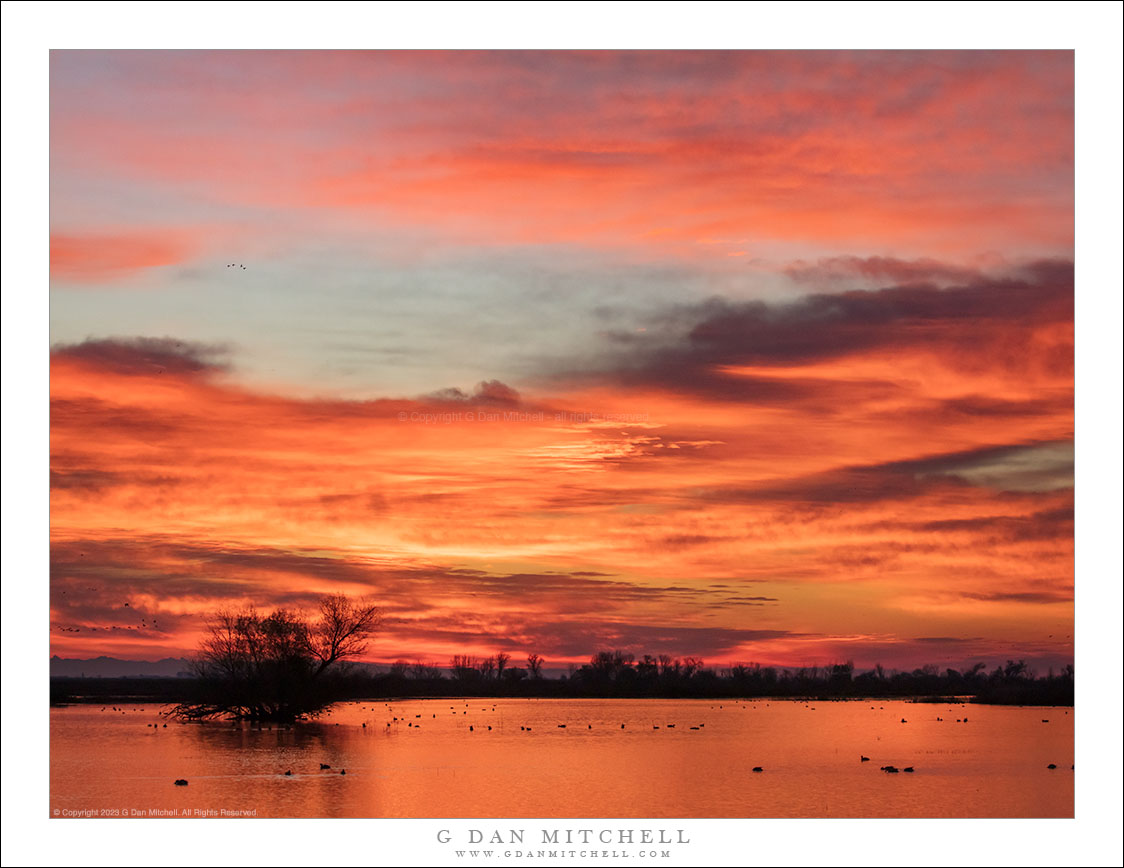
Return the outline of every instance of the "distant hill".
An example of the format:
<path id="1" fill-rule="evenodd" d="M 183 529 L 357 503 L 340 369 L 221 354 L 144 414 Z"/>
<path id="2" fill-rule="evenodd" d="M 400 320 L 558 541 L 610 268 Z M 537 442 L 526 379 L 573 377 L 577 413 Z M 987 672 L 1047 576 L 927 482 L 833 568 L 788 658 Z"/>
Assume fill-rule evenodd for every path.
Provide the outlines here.
<path id="1" fill-rule="evenodd" d="M 166 658 L 156 661 L 132 661 L 103 656 L 87 659 L 62 658 L 56 655 L 50 658 L 50 677 L 84 677 L 91 678 L 114 677 L 176 677 L 188 670 L 188 660 L 184 658 Z"/>

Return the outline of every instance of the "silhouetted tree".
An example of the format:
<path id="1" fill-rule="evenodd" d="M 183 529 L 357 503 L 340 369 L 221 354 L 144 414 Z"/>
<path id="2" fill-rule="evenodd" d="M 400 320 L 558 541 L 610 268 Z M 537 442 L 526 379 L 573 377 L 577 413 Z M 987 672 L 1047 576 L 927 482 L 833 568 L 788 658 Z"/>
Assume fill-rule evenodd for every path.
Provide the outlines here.
<path id="1" fill-rule="evenodd" d="M 413 679 L 418 681 L 442 679 L 442 674 L 440 668 L 434 665 L 418 660 L 411 665 L 411 671 Z"/>
<path id="2" fill-rule="evenodd" d="M 1008 659 L 1003 671 L 1004 678 L 1008 680 L 1014 680 L 1025 677 L 1027 673 L 1027 665 L 1024 660 L 1015 661 Z"/>
<path id="3" fill-rule="evenodd" d="M 532 652 L 527 657 L 527 668 L 530 673 L 532 678 L 537 679 L 541 678 L 543 665 L 545 661 L 539 654 Z"/>
<path id="4" fill-rule="evenodd" d="M 377 606 L 340 595 L 322 597 L 315 621 L 302 614 L 281 608 L 263 616 L 252 607 L 236 611 L 221 611 L 207 624 L 207 635 L 189 668 L 195 679 L 193 698 L 174 707 L 169 714 L 184 719 L 226 718 L 286 721 L 317 714 L 343 697 L 339 663 L 363 654 L 367 639 L 377 628 L 381 619 Z"/>
<path id="5" fill-rule="evenodd" d="M 589 667 L 596 678 L 607 679 L 613 679 L 621 669 L 631 665 L 633 658 L 632 654 L 619 650 L 600 651 L 591 656 Z"/>
<path id="6" fill-rule="evenodd" d="M 962 674 L 965 680 L 972 681 L 976 680 L 986 668 L 986 664 L 982 662 L 978 662 L 969 669 L 965 669 Z"/>
<path id="7" fill-rule="evenodd" d="M 404 679 L 407 675 L 409 669 L 409 665 L 405 660 L 399 659 L 390 666 L 389 673 L 392 677 Z"/>
<path id="8" fill-rule="evenodd" d="M 682 677 L 689 679 L 703 668 L 704 662 L 702 658 L 692 656 L 688 656 L 683 659 Z"/>
<path id="9" fill-rule="evenodd" d="M 451 669 L 454 679 L 461 681 L 468 681 L 476 679 L 478 676 L 475 659 L 467 655 L 454 655 L 451 662 Z"/>

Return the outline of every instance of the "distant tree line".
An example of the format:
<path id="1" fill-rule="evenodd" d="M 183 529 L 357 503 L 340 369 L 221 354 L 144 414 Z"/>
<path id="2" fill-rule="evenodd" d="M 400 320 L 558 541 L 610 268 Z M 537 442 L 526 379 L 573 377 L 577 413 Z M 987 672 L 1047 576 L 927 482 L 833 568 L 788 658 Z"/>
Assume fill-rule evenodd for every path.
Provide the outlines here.
<path id="1" fill-rule="evenodd" d="M 555 679 L 543 676 L 544 660 L 538 653 L 529 655 L 524 666 L 513 666 L 508 653 L 479 658 L 456 654 L 445 669 L 434 663 L 397 661 L 386 673 L 365 673 L 355 687 L 363 696 L 464 696 L 720 698 L 757 697 L 842 699 L 868 697 L 972 697 L 974 701 L 995 704 L 1073 705 L 1075 673 L 1071 664 L 1040 677 L 1031 672 L 1025 662 L 1010 660 L 988 672 L 983 662 L 962 670 L 926 665 L 909 671 L 887 670 L 880 665 L 858 674 L 852 661 L 821 666 L 779 667 L 747 662 L 719 668 L 707 667 L 701 657 L 675 657 L 665 654 L 636 656 L 620 649 L 596 652 L 584 666 L 570 666 L 567 674 Z"/>
<path id="2" fill-rule="evenodd" d="M 398 697 L 463 696 L 568 698 L 599 697 L 725 698 L 758 697 L 833 699 L 970 697 L 972 701 L 991 704 L 1074 705 L 1074 670 L 1072 664 L 1040 676 L 1032 672 L 1024 661 L 1009 660 L 989 671 L 983 662 L 961 670 L 929 664 L 909 671 L 889 670 L 880 665 L 857 674 L 851 661 L 820 666 L 780 667 L 745 661 L 722 667 L 708 667 L 699 656 L 644 655 L 639 658 L 623 650 L 596 651 L 585 665 L 570 665 L 566 674 L 556 678 L 546 677 L 544 657 L 532 652 L 516 666 L 507 651 L 486 657 L 457 654 L 444 666 L 435 662 L 398 660 L 383 672 L 360 666 L 337 668 L 330 680 L 325 678 L 312 697 L 304 695 L 301 705 L 319 707 L 342 700 Z M 200 688 L 190 679 L 52 679 L 52 701 L 87 701 L 117 695 L 139 701 L 182 701 L 178 711 L 196 712 L 180 716 L 230 716 L 230 700 L 201 706 Z M 302 654 L 298 683 L 307 692 L 310 678 L 323 660 Z M 207 692 L 230 692 L 229 681 L 220 679 Z M 263 717 L 261 712 L 236 712 L 234 716 Z M 283 712 L 290 720 L 297 710 L 289 705 Z M 245 686 L 235 691 L 240 697 L 246 693 Z"/>

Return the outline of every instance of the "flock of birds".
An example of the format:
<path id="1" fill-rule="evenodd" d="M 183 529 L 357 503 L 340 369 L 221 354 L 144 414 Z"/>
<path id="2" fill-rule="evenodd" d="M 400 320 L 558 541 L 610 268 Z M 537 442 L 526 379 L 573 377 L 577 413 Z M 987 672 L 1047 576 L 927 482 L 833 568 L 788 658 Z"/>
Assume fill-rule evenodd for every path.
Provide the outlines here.
<path id="1" fill-rule="evenodd" d="M 78 633 L 84 630 L 88 632 L 126 630 L 159 630 L 158 624 L 154 616 L 150 623 L 147 615 L 141 615 L 139 624 L 129 624 L 101 626 L 88 624 L 83 627 L 62 625 L 58 624 L 54 625 L 60 632 Z M 135 615 L 140 613 L 126 601 L 120 607 L 121 611 L 128 610 Z M 86 590 L 96 592 L 99 588 L 91 587 Z M 66 596 L 66 591 L 61 591 L 62 596 Z"/>
<path id="2" fill-rule="evenodd" d="M 385 703 L 385 709 L 391 713 L 391 720 L 386 722 L 385 729 L 390 730 L 404 722 L 409 729 L 420 730 L 422 725 L 416 721 L 424 718 L 420 713 L 413 714 L 412 718 L 405 715 L 394 714 L 390 703 Z M 915 773 L 916 769 L 913 765 L 899 768 L 891 764 L 878 767 L 886 774 Z M 467 731 L 473 733 L 477 731 L 493 731 L 493 725 L 472 723 L 467 726 Z M 458 709 L 454 706 L 448 706 L 452 715 L 467 715 L 470 709 L 469 703 L 465 702 L 463 709 Z M 677 723 L 666 723 L 660 724 L 651 724 L 652 730 L 669 729 L 677 729 Z M 332 772 L 332 765 L 320 762 L 319 772 Z M 114 706 L 105 706 L 102 711 L 110 710 L 124 714 L 125 709 Z M 699 731 L 705 728 L 706 724 L 701 722 L 696 725 L 688 726 L 690 730 Z M 160 727 L 167 728 L 167 724 L 150 723 L 145 725 L 155 730 Z M 534 727 L 524 724 L 519 727 L 521 732 L 532 732 Z M 497 710 L 495 705 L 481 707 L 482 712 L 493 712 Z M 763 773 L 765 769 L 761 766 L 753 766 L 751 773 Z M 859 763 L 866 763 L 871 761 L 870 757 L 860 754 Z M 572 724 L 559 723 L 555 725 L 557 729 L 568 729 Z M 179 779 L 175 781 L 175 786 L 186 786 L 188 782 L 184 779 Z M 288 768 L 281 776 L 293 778 L 294 772 Z M 273 726 L 263 726 L 259 725 L 255 728 L 261 731 L 272 730 Z M 956 723 L 968 723 L 968 716 L 956 719 Z M 1053 771 L 1058 768 L 1057 764 L 1051 762 L 1046 768 Z M 360 723 L 360 730 L 368 730 L 367 720 Z M 280 725 L 276 728 L 280 731 L 294 728 L 286 725 Z M 361 706 L 361 710 L 374 712 L 377 708 Z M 626 724 L 622 721 L 619 725 L 619 730 L 626 730 Z M 338 774 L 346 777 L 347 769 L 340 769 Z M 593 723 L 587 723 L 587 731 L 593 730 Z M 805 705 L 810 710 L 815 711 L 815 706 Z M 909 722 L 903 717 L 899 722 L 905 724 Z M 1042 723 L 1048 724 L 1050 719 L 1042 719 Z M 935 719 L 941 723 L 944 719 L 939 716 Z M 238 727 L 242 724 L 234 722 L 231 726 Z M 436 713 L 431 713 L 431 720 L 437 717 Z M 133 711 L 142 711 L 145 709 L 134 708 Z M 718 709 L 723 709 L 725 705 L 718 705 Z M 751 707 L 742 704 L 743 709 Z M 1071 771 L 1075 767 L 1071 763 Z M 875 711 L 875 705 L 870 708 Z"/>

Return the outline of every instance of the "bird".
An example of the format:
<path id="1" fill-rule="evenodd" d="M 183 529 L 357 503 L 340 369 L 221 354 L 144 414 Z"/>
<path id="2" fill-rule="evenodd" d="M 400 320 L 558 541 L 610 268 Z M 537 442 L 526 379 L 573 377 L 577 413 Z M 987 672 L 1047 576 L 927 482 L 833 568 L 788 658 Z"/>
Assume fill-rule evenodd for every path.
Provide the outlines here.
<path id="1" fill-rule="evenodd" d="M 320 763 L 320 769 L 323 770 L 330 770 L 331 766 L 328 764 Z"/>
<path id="2" fill-rule="evenodd" d="M 752 771 L 758 773 L 763 772 L 763 767 L 757 766 L 752 768 Z"/>
<path id="3" fill-rule="evenodd" d="M 174 786 L 187 786 L 189 782 L 185 779 L 178 779 L 174 781 Z"/>
<path id="4" fill-rule="evenodd" d="M 914 771 L 914 767 L 910 766 L 912 767 L 905 767 L 903 771 L 909 773 L 913 773 Z"/>
<path id="5" fill-rule="evenodd" d="M 285 776 L 292 776 L 293 773 L 291 769 L 284 772 Z"/>
<path id="6" fill-rule="evenodd" d="M 347 774 L 346 769 L 341 769 L 340 772 L 341 775 L 345 775 Z"/>
<path id="7" fill-rule="evenodd" d="M 1052 763 L 1051 763 L 1049 764 L 1048 764 L 1047 768 L 1052 770 L 1057 768 L 1056 764 Z"/>
<path id="8" fill-rule="evenodd" d="M 861 755 L 860 756 L 860 762 L 869 762 L 871 758 Z"/>

